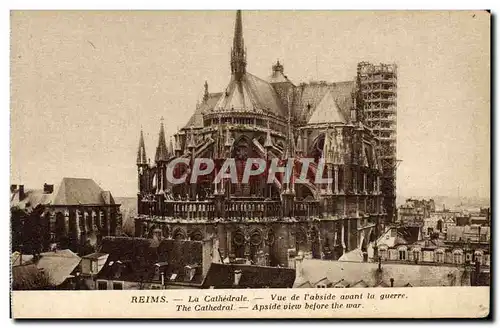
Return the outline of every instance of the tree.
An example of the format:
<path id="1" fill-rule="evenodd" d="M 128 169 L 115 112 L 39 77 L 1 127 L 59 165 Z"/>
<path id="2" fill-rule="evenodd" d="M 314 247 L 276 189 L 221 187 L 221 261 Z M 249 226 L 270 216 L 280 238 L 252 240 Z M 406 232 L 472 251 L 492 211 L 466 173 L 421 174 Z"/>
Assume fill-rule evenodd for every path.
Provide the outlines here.
<path id="1" fill-rule="evenodd" d="M 50 285 L 48 274 L 43 271 L 39 269 L 34 265 L 21 265 L 13 268 L 12 273 L 13 277 L 12 282 L 12 290 L 41 290 L 48 289 Z"/>

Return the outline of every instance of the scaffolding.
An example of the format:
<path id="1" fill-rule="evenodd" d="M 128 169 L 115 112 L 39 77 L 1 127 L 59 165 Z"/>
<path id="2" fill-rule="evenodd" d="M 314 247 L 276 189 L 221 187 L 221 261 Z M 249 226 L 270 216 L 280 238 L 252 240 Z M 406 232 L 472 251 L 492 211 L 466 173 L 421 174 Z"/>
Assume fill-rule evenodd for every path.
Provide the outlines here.
<path id="1" fill-rule="evenodd" d="M 383 171 L 381 189 L 385 196 L 384 204 L 387 211 L 389 222 L 393 222 L 396 217 L 395 194 L 396 196 L 396 170 L 398 162 L 396 156 L 397 108 L 397 66 L 394 64 L 382 64 L 376 65 L 366 62 L 360 62 L 357 67 L 357 78 L 358 104 L 364 123 L 371 128 L 373 132 L 379 141 L 378 154 L 381 160 Z"/>

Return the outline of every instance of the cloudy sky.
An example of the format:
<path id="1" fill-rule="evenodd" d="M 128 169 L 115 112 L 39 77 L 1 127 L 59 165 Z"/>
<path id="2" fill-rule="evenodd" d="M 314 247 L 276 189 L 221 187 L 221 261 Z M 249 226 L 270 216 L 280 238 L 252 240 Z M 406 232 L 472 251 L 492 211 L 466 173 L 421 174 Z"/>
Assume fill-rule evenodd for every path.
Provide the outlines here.
<path id="1" fill-rule="evenodd" d="M 40 188 L 44 182 L 57 183 L 65 176 L 92 178 L 116 196 L 133 196 L 137 190 L 135 161 L 140 129 L 144 128 L 147 152 L 153 159 L 161 117 L 165 117 L 166 133 L 171 134 L 186 123 L 203 93 L 203 83 L 207 79 L 211 93 L 223 90 L 230 78 L 229 57 L 232 41 L 235 13 L 222 11 L 178 12 L 174 11 L 82 12 L 12 12 L 11 19 L 11 183 L 23 183 L 29 188 Z M 398 194 L 405 196 L 418 195 L 489 196 L 490 74 L 489 16 L 483 12 L 362 12 L 244 11 L 243 16 L 244 38 L 248 53 L 248 71 L 265 79 L 270 74 L 272 65 L 278 58 L 284 65 L 286 75 L 296 84 L 312 80 L 341 81 L 354 79 L 358 61 L 394 63 L 398 64 L 398 158 L 402 161 L 398 168 Z"/>

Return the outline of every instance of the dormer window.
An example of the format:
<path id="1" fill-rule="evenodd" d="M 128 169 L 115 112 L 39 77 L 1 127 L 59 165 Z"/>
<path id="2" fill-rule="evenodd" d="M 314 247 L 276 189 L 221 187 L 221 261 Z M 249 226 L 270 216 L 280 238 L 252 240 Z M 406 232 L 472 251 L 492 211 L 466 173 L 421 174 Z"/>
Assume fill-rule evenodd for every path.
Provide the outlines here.
<path id="1" fill-rule="evenodd" d="M 194 264 L 196 265 L 186 265 L 184 268 L 184 280 L 190 282 L 188 281 L 192 281 L 196 274 L 196 273 L 198 266 L 198 265 Z"/>
<path id="2" fill-rule="evenodd" d="M 154 265 L 154 280 L 158 281 L 161 280 L 161 275 L 163 272 L 163 275 L 168 264 L 167 262 L 159 262 Z"/>

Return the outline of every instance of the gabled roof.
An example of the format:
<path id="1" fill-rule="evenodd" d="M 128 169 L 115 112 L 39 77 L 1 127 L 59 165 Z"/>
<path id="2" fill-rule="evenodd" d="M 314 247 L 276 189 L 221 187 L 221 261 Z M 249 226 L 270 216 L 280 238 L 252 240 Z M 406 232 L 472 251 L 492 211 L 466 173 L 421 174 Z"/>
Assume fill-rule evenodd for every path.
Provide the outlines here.
<path id="1" fill-rule="evenodd" d="M 327 91 L 320 102 L 316 107 L 313 113 L 308 122 L 309 124 L 322 123 L 346 123 L 346 120 L 335 99 L 331 91 Z"/>
<path id="2" fill-rule="evenodd" d="M 42 253 L 40 258 L 37 263 L 37 267 L 43 271 L 48 274 L 50 284 L 54 286 L 58 286 L 62 284 L 66 279 L 70 277 L 73 272 L 78 266 L 80 264 L 81 258 L 70 250 L 66 249 L 64 250 L 59 250 L 55 252 L 48 252 Z"/>
<path id="3" fill-rule="evenodd" d="M 113 196 L 112 196 L 110 191 L 102 191 L 102 197 L 105 205 L 106 204 L 115 204 L 115 202 Z"/>
<path id="4" fill-rule="evenodd" d="M 207 100 L 203 102 L 197 107 L 195 111 L 186 124 L 184 128 L 188 128 L 193 127 L 195 128 L 203 126 L 203 115 L 204 113 L 212 110 L 222 95 L 220 91 L 219 93 L 209 93 Z"/>
<path id="5" fill-rule="evenodd" d="M 64 177 L 55 194 L 52 205 L 104 205 L 113 203 L 111 195 L 104 195 L 108 200 L 103 199 L 103 190 L 96 182 L 91 179 L 83 178 L 72 178 Z"/>
<path id="6" fill-rule="evenodd" d="M 267 82 L 247 72 L 239 80 L 233 75 L 225 91 L 216 104 L 213 109 L 214 112 L 247 112 L 264 114 L 269 113 L 283 117 L 286 117 L 286 112 L 274 88 Z"/>
<path id="7" fill-rule="evenodd" d="M 290 268 L 272 267 L 252 265 L 228 264 L 212 263 L 203 284 L 203 288 L 212 288 L 219 289 L 242 288 L 290 288 L 293 286 L 295 278 L 295 270 Z M 234 285 L 235 278 L 235 271 L 241 270 L 241 277 L 238 285 Z"/>
<path id="8" fill-rule="evenodd" d="M 331 92 L 340 111 L 344 114 L 344 118 L 350 118 L 350 111 L 353 106 L 352 94 L 355 89 L 355 81 L 346 81 L 344 82 L 329 83 L 323 82 L 319 82 L 303 83 L 298 86 L 295 91 L 294 98 L 293 107 L 296 119 L 303 122 L 308 122 L 327 92 Z"/>

